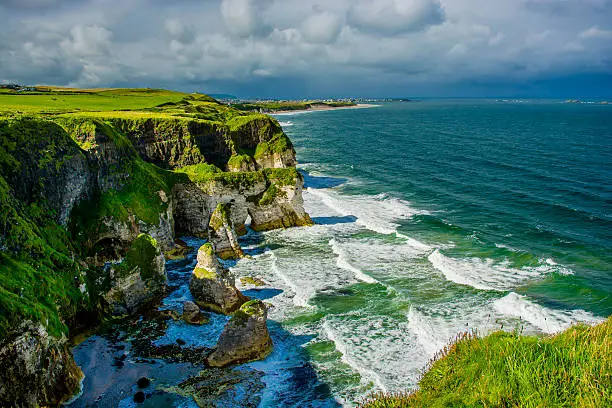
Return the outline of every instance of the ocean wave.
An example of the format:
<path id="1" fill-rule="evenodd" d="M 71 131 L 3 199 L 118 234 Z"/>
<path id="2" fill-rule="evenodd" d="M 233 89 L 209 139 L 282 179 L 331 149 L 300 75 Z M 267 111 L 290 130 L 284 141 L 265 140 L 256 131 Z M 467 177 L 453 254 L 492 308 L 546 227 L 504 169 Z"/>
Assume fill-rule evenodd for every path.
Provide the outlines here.
<path id="1" fill-rule="evenodd" d="M 294 305 L 299 307 L 312 308 L 313 306 L 309 305 L 308 301 L 312 294 L 309 294 L 308 291 L 304 290 L 306 288 L 300 289 L 278 266 L 278 259 L 275 254 L 272 250 L 268 248 L 270 255 L 272 261 L 271 268 L 274 273 L 281 278 L 294 294 L 293 301 Z"/>
<path id="2" fill-rule="evenodd" d="M 373 284 L 378 283 L 378 281 L 366 274 L 358 268 L 352 265 L 349 260 L 346 252 L 340 247 L 335 239 L 331 239 L 329 242 L 330 247 L 331 247 L 333 252 L 338 256 L 337 261 L 337 266 L 341 269 L 343 269 L 353 273 L 357 279 L 364 282 Z"/>
<path id="3" fill-rule="evenodd" d="M 601 322 L 603 319 L 597 317 L 590 313 L 580 309 L 567 311 L 563 311 L 550 309 L 528 300 L 526 296 L 512 292 L 507 295 L 497 300 L 493 303 L 496 310 L 503 314 L 524 320 L 540 329 L 543 333 L 553 334 L 565 330 L 573 324 L 578 322 L 582 322 L 592 324 Z"/>
<path id="4" fill-rule="evenodd" d="M 369 230 L 386 235 L 394 234 L 398 237 L 406 240 L 408 244 L 420 249 L 431 249 L 427 245 L 407 236 L 402 234 L 397 231 L 399 225 L 396 221 L 409 219 L 418 214 L 426 214 L 429 212 L 422 210 L 418 210 L 410 206 L 410 203 L 400 199 L 392 197 L 387 194 L 379 194 L 375 196 L 351 195 L 341 195 L 331 190 L 323 189 L 312 189 L 308 188 L 307 192 L 319 198 L 325 205 L 339 214 L 345 216 L 354 216 L 357 218 L 356 222 Z"/>
<path id="5" fill-rule="evenodd" d="M 506 291 L 515 288 L 528 281 L 533 280 L 550 273 L 556 272 L 566 274 L 572 273 L 569 269 L 556 265 L 545 264 L 535 267 L 512 268 L 508 266 L 509 262 L 505 261 L 500 263 L 496 263 L 491 259 L 470 258 L 458 259 L 448 257 L 442 254 L 439 249 L 437 249 L 429 255 L 428 259 L 433 266 L 444 275 L 447 280 L 460 284 L 470 286 L 482 290 Z"/>
<path id="6" fill-rule="evenodd" d="M 290 121 L 285 121 L 287 122 L 280 121 L 279 123 L 283 128 L 285 127 L 289 127 L 294 125 L 294 123 Z"/>
<path id="7" fill-rule="evenodd" d="M 387 388 L 378 373 L 366 366 L 360 363 L 357 359 L 353 358 L 351 349 L 349 351 L 349 346 L 342 338 L 332 327 L 331 323 L 327 320 L 323 322 L 322 328 L 327 338 L 334 343 L 336 348 L 342 355 L 342 360 L 347 364 L 352 367 L 364 378 L 373 382 L 377 389 L 383 392 L 387 392 Z"/>

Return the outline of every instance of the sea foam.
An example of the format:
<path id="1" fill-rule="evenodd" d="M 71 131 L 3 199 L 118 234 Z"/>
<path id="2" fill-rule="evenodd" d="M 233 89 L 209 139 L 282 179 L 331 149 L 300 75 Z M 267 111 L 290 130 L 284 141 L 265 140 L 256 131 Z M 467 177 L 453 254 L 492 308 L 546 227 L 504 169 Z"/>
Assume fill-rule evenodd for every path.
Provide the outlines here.
<path id="1" fill-rule="evenodd" d="M 568 311 L 555 310 L 542 306 L 527 299 L 528 297 L 512 292 L 507 295 L 495 301 L 494 306 L 497 311 L 506 315 L 522 319 L 535 326 L 545 333 L 551 334 L 565 330 L 574 323 L 581 322 L 593 324 L 601 322 L 603 319 L 596 317 L 590 313 L 580 309 Z"/>

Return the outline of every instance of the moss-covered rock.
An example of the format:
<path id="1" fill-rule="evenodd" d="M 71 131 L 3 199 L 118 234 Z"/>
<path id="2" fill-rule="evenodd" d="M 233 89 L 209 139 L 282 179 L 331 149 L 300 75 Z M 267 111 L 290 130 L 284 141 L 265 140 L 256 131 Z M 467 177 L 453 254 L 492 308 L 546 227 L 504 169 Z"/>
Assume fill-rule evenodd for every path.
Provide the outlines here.
<path id="1" fill-rule="evenodd" d="M 155 239 L 145 234 L 140 234 L 132 243 L 123 262 L 116 266 L 111 267 L 108 274 L 110 281 L 110 289 L 103 295 L 113 314 L 130 314 L 136 312 L 144 305 L 154 300 L 165 292 L 166 284 L 165 260 L 160 248 Z"/>
<path id="2" fill-rule="evenodd" d="M 244 302 L 248 300 L 235 286 L 235 279 L 231 272 L 225 269 L 220 265 L 212 245 L 208 242 L 200 248 L 197 256 L 198 262 L 192 274 L 189 285 L 190 291 L 193 296 L 201 307 L 219 313 L 228 314 L 239 308 Z"/>
<path id="3" fill-rule="evenodd" d="M 264 303 L 259 300 L 252 300 L 243 304 L 226 325 L 220 337 L 214 352 L 206 360 L 207 364 L 212 367 L 224 367 L 229 365 L 262 359 L 266 357 L 272 350 L 273 345 L 267 327 L 267 309 Z"/>

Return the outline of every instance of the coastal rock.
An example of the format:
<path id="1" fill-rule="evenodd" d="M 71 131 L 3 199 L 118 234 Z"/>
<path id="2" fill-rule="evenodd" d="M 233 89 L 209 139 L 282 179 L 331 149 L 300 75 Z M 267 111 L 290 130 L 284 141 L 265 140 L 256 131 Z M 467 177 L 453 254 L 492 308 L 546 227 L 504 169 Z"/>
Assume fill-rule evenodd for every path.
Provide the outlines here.
<path id="1" fill-rule="evenodd" d="M 205 324 L 208 320 L 205 315 L 201 312 L 199 307 L 195 303 L 190 301 L 186 301 L 183 305 L 182 319 L 186 322 L 190 324 L 197 325 Z"/>
<path id="2" fill-rule="evenodd" d="M 226 325 L 219 339 L 216 347 L 212 354 L 206 359 L 207 364 L 212 367 L 224 367 L 229 365 L 257 360 L 265 358 L 272 350 L 273 345 L 267 327 L 267 309 L 263 302 L 259 300 L 252 300 L 243 304 Z"/>
<path id="3" fill-rule="evenodd" d="M 200 306 L 211 311 L 225 314 L 229 314 L 239 308 L 244 302 L 248 300 L 235 286 L 235 278 L 231 273 L 220 265 L 211 244 L 207 243 L 199 249 L 197 257 L 198 262 L 193 272 L 189 285 L 190 292 L 197 301 Z"/>
<path id="4" fill-rule="evenodd" d="M 213 246 L 217 255 L 223 259 L 232 259 L 244 257 L 244 253 L 241 248 L 238 242 L 238 238 L 230 214 L 230 204 L 220 204 L 216 208 L 210 218 L 209 227 L 209 239 Z"/>
<path id="5" fill-rule="evenodd" d="M 110 288 L 103 296 L 106 301 L 112 314 L 118 315 L 134 313 L 143 305 L 152 301 L 164 293 L 166 286 L 165 260 L 160 248 L 155 239 L 145 234 L 140 234 L 133 242 L 124 260 L 121 264 L 111 267 L 109 272 Z"/>
<path id="6" fill-rule="evenodd" d="M 298 226 L 309 226 L 314 224 L 304 209 L 302 192 L 303 190 L 303 177 L 294 169 L 290 169 L 294 171 L 285 173 L 280 177 L 275 177 L 273 172 L 269 178 L 271 182 L 261 198 L 257 202 L 251 201 L 248 204 L 248 211 L 251 218 L 251 228 L 257 231 L 261 231 Z"/>
<path id="7" fill-rule="evenodd" d="M 22 406 L 26 407 L 45 406 L 57 406 L 79 391 L 80 384 L 83 374 L 74 361 L 65 338 L 57 339 L 49 335 L 43 326 L 26 321 L 3 339 L 0 343 L 0 406 Z"/>

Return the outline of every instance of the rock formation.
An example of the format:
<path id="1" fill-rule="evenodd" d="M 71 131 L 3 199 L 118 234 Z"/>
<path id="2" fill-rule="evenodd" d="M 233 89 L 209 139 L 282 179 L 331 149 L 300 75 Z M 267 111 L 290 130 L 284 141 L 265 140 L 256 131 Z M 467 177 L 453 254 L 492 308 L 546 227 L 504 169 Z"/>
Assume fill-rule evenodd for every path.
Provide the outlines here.
<path id="1" fill-rule="evenodd" d="M 197 263 L 190 280 L 189 287 L 191 293 L 201 307 L 219 313 L 228 314 L 239 308 L 244 302 L 248 300 L 235 286 L 235 278 L 230 272 L 221 266 L 210 243 L 207 243 L 198 250 Z"/>
<path id="2" fill-rule="evenodd" d="M 200 325 L 205 323 L 209 321 L 206 316 L 202 313 L 200 309 L 195 303 L 190 301 L 186 301 L 183 305 L 182 319 L 189 324 Z"/>
<path id="3" fill-rule="evenodd" d="M 261 230 L 312 224 L 301 202 L 302 178 L 295 168 L 295 150 L 276 120 L 264 115 L 245 114 L 217 105 L 209 98 L 204 106 L 193 103 L 195 96 L 187 95 L 183 101 L 171 104 L 173 109 L 184 109 L 184 113 L 159 116 L 143 110 L 134 115 L 114 112 L 103 115 L 48 115 L 43 118 L 23 118 L 18 114 L 0 119 L 0 277 L 0 337 L 4 351 L 10 336 L 35 339 L 12 351 L 23 354 L 18 358 L 7 352 L 0 353 L 0 365 L 8 367 L 11 361 L 29 361 L 39 371 L 30 383 L 39 390 L 26 390 L 17 377 L 1 384 L 0 405 L 11 405 L 12 401 L 2 398 L 23 393 L 23 405 L 53 405 L 62 398 L 48 390 L 75 391 L 67 382 L 73 377 L 45 368 L 47 360 L 35 360 L 31 353 L 45 353 L 45 346 L 57 361 L 57 370 L 71 371 L 72 357 L 61 341 L 71 327 L 79 326 L 78 316 L 83 312 L 96 314 L 132 314 L 164 292 L 165 278 L 163 251 L 173 251 L 176 236 L 191 235 L 208 238 L 222 257 L 242 256 L 236 237 L 246 233 L 245 223 L 250 216 L 253 229 Z M 235 287 L 232 275 L 220 266 L 210 245 L 193 273 L 190 288 L 200 305 L 225 313 L 235 311 L 247 300 Z M 43 324 L 43 330 L 27 328 L 14 335 L 19 323 L 28 320 Z M 49 381 L 46 385 L 39 385 L 39 377 Z"/>
<path id="4" fill-rule="evenodd" d="M 228 365 L 246 362 L 265 358 L 272 350 L 272 342 L 267 327 L 267 309 L 263 302 L 259 300 L 252 300 L 243 304 L 226 325 L 218 341 L 216 348 L 206 361 L 209 366 L 214 367 L 223 367 Z"/>
<path id="5" fill-rule="evenodd" d="M 138 308 L 163 294 L 166 286 L 165 259 L 156 240 L 145 234 L 140 234 L 133 242 L 124 260 L 121 264 L 111 267 L 108 276 L 110 280 L 110 289 L 103 295 L 113 315 L 133 314 Z"/>
<path id="6" fill-rule="evenodd" d="M 83 375 L 80 369 L 74 362 L 65 338 L 58 339 L 50 336 L 41 324 L 35 324 L 30 321 L 26 321 L 0 341 L 0 406 L 57 406 L 66 401 L 69 396 L 78 392 Z"/>
<path id="7" fill-rule="evenodd" d="M 242 258 L 244 254 L 238 242 L 238 237 L 231 219 L 230 212 L 230 205 L 219 203 L 210 218 L 209 225 L 209 239 L 217 255 L 223 259 L 229 259 Z"/>

